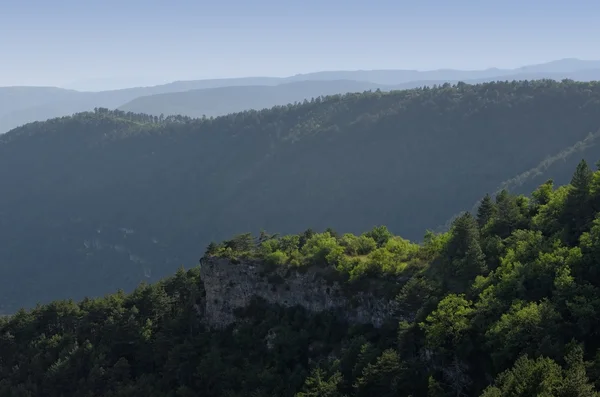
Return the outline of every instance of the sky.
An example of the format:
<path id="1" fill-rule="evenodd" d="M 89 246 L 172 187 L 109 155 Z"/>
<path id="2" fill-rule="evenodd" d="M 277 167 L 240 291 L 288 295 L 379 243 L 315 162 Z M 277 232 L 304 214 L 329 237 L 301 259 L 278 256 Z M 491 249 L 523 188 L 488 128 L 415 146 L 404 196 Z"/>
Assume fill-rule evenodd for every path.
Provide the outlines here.
<path id="1" fill-rule="evenodd" d="M 441 68 L 482 69 L 490 67 L 511 68 L 565 58 L 600 59 L 600 0 L 415 0 L 411 1 L 397 0 L 145 0 L 0 0 L 0 86 L 35 85 L 79 88 L 148 85 L 178 80 L 255 76 L 286 76 L 323 70 L 406 69 L 428 70 Z"/>

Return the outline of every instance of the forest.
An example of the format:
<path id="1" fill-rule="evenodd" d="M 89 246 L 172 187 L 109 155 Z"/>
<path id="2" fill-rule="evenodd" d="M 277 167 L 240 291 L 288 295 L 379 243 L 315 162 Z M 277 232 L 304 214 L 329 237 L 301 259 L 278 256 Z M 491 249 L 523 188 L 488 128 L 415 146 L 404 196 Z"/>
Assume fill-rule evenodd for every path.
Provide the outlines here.
<path id="1" fill-rule="evenodd" d="M 422 243 L 414 243 L 391 233 L 385 226 L 377 226 L 359 235 L 326 230 L 318 232 L 309 229 L 296 235 L 240 234 L 219 243 L 209 243 L 201 256 L 226 258 L 243 266 L 246 258 L 274 267 L 329 269 L 336 281 L 350 288 L 364 288 L 363 280 L 382 280 L 395 288 L 370 291 L 376 294 L 391 292 L 400 309 L 381 327 L 347 324 L 334 312 L 311 312 L 299 307 L 284 308 L 257 300 L 238 313 L 237 321 L 225 330 L 208 329 L 197 309 L 204 295 L 199 266 L 180 270 L 157 283 L 141 285 L 129 294 L 122 291 L 99 298 L 58 300 L 0 319 L 0 395 L 14 397 L 41 396 L 108 396 L 172 397 L 193 396 L 481 396 L 597 396 L 600 379 L 600 268 L 600 173 L 581 160 L 572 174 L 570 183 L 561 186 L 548 179 L 527 196 L 502 191 L 483 196 L 475 212 L 463 212 L 454 219 L 448 231 L 442 233 L 426 232 Z"/>
<path id="2" fill-rule="evenodd" d="M 258 111 L 247 111 L 214 118 L 164 117 L 104 109 L 28 124 L 0 136 L 0 315 L 59 299 L 97 297 L 120 289 L 130 293 L 142 280 L 152 283 L 196 262 L 199 248 L 244 232 L 276 231 L 282 234 L 297 234 L 306 229 L 323 230 L 330 227 L 342 234 L 359 233 L 385 223 L 391 232 L 418 244 L 427 228 L 439 232 L 461 211 L 472 209 L 486 192 L 494 194 L 506 186 L 511 193 L 526 194 L 551 177 L 558 184 L 568 183 L 573 168 L 582 157 L 592 164 L 600 155 L 596 145 L 600 126 L 600 83 L 542 80 L 485 83 L 472 85 L 462 83 L 388 92 L 377 91 L 328 96 Z"/>

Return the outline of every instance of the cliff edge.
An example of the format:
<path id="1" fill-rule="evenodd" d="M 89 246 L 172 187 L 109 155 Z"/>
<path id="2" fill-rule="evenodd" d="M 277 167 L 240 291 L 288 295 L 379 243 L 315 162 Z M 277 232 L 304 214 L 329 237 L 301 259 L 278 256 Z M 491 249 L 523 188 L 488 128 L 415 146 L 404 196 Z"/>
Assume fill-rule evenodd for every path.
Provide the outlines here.
<path id="1" fill-rule="evenodd" d="M 267 270 L 263 263 L 255 261 L 240 261 L 236 263 L 223 257 L 206 257 L 201 260 L 200 272 L 206 294 L 203 312 L 208 325 L 213 328 L 224 328 L 235 321 L 235 310 L 248 306 L 254 297 L 259 297 L 269 303 L 289 307 L 298 305 L 312 312 L 334 311 L 347 321 L 354 324 L 372 324 L 377 328 L 381 327 L 386 318 L 394 316 L 397 312 L 396 302 L 372 292 L 361 291 L 349 295 L 338 282 L 328 280 L 322 275 L 323 269 L 313 267 L 298 269 L 283 267 Z"/>

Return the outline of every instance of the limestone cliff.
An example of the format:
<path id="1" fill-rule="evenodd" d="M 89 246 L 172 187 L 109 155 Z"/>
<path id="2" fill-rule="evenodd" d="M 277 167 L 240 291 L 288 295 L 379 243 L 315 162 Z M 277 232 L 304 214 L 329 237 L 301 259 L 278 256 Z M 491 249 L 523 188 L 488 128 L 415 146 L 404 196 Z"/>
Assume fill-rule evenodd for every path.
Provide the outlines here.
<path id="1" fill-rule="evenodd" d="M 310 268 L 300 271 L 283 267 L 267 271 L 261 263 L 249 261 L 236 263 L 224 258 L 210 257 L 202 259 L 200 270 L 206 294 L 203 311 L 207 323 L 213 328 L 223 328 L 235 321 L 235 309 L 247 307 L 253 297 L 261 297 L 269 303 L 289 307 L 298 305 L 310 311 L 318 312 L 331 310 L 337 312 L 350 323 L 372 324 L 376 327 L 380 327 L 386 318 L 393 316 L 398 309 L 394 300 L 387 299 L 372 292 L 358 292 L 348 297 L 338 282 L 329 282 L 320 274 L 322 269 Z"/>

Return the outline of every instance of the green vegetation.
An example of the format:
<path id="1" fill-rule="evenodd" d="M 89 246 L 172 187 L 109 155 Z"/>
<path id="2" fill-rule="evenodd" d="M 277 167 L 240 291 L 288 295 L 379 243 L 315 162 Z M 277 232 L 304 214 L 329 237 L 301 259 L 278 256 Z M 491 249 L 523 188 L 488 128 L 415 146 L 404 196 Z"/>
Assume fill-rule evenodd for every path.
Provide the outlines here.
<path id="1" fill-rule="evenodd" d="M 234 261 L 247 260 L 260 261 L 269 267 L 284 266 L 300 270 L 304 267 L 314 266 L 333 269 L 347 281 L 354 281 L 368 277 L 388 278 L 395 280 L 409 268 L 414 269 L 423 268 L 431 241 L 422 249 L 419 245 L 393 235 L 384 225 L 358 236 L 349 233 L 339 236 L 331 229 L 321 233 L 315 233 L 310 229 L 299 235 L 271 236 L 263 232 L 256 241 L 250 233 L 239 235 L 220 244 L 210 243 L 205 254 L 209 256 L 220 256 Z"/>
<path id="2" fill-rule="evenodd" d="M 0 136 L 0 312 L 7 313 L 60 298 L 80 299 L 86 296 L 100 296 L 121 288 L 129 293 L 142 279 L 152 283 L 174 272 L 179 266 L 197 263 L 198 247 L 247 231 L 269 230 L 294 235 L 309 227 L 321 231 L 330 226 L 341 234 L 362 232 L 384 223 L 393 233 L 418 242 L 426 229 L 436 230 L 455 214 L 468 209 L 487 192 L 494 193 L 502 183 L 537 167 L 542 161 L 583 141 L 600 127 L 600 83 L 524 81 L 450 85 L 393 92 L 370 92 L 325 97 L 260 111 L 248 111 L 215 118 L 161 117 L 102 109 L 24 126 Z M 573 158 L 584 158 L 593 163 L 600 155 L 595 144 L 588 142 L 565 161 L 554 161 L 543 177 L 567 184 Z M 336 244 L 351 247 L 345 255 L 347 271 L 365 272 L 370 263 L 357 260 L 382 254 L 394 258 L 393 251 L 364 254 L 369 248 L 365 239 Z M 281 249 L 271 252 L 271 262 L 292 264 L 303 259 Z M 403 263 L 415 262 L 411 253 Z"/>
<path id="3" fill-rule="evenodd" d="M 442 234 L 428 233 L 420 246 L 392 235 L 382 226 L 361 235 L 337 234 L 332 230 L 277 237 L 263 233 L 257 238 L 245 233 L 220 244 L 209 244 L 205 255 L 265 261 L 274 266 L 320 266 L 347 275 L 347 281 L 358 278 L 375 280 L 402 274 L 409 277 L 395 297 L 406 317 L 392 327 L 350 326 L 331 313 L 310 313 L 299 307 L 286 309 L 257 300 L 239 314 L 239 321 L 219 333 L 206 329 L 202 319 L 203 286 L 197 267 L 152 285 L 141 285 L 131 294 L 120 293 L 80 302 L 56 301 L 0 320 L 0 395 L 13 396 L 217 396 L 524 396 L 596 396 L 600 381 L 600 270 L 600 171 L 593 172 L 583 160 L 577 167 L 569 185 L 555 188 L 551 180 L 537 188 L 529 198 L 504 192 L 483 198 L 476 214 L 463 213 L 454 220 L 450 230 Z"/>
<path id="4" fill-rule="evenodd" d="M 277 268 L 291 270 L 304 271 L 308 268 L 318 268 L 320 276 L 332 282 L 340 282 L 350 294 L 357 289 L 375 287 L 374 278 L 379 292 L 393 299 L 403 285 L 400 281 L 405 280 L 418 273 L 425 271 L 427 262 L 430 258 L 431 247 L 440 237 L 436 236 L 422 247 L 398 236 L 393 236 L 385 226 L 379 226 L 359 236 L 347 233 L 339 237 L 331 228 L 322 233 L 316 233 L 310 229 L 299 235 L 271 236 L 264 232 L 256 239 L 249 233 L 241 234 L 220 244 L 210 243 L 204 255 L 223 257 L 237 263 L 252 261 L 261 263 L 267 272 L 271 272 Z M 280 276 L 271 273 L 269 280 L 273 283 L 281 283 Z"/>

